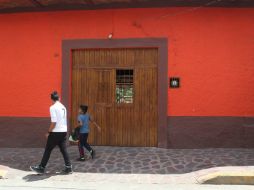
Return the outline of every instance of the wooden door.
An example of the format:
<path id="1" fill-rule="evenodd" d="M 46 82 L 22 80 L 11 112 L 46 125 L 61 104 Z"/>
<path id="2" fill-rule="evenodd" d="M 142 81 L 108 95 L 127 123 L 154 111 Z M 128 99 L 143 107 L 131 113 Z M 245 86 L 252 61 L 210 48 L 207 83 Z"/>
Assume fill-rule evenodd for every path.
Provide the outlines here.
<path id="1" fill-rule="evenodd" d="M 157 146 L 157 125 L 158 121 L 157 84 L 157 74 L 158 52 L 157 48 L 152 48 L 144 49 L 139 48 L 135 49 L 118 49 L 74 50 L 72 53 L 72 102 L 71 123 L 72 127 L 77 125 L 77 120 L 78 108 L 80 104 L 87 104 L 89 112 L 102 129 L 101 133 L 97 132 L 95 128 L 91 127 L 89 142 L 94 145 L 127 146 Z"/>

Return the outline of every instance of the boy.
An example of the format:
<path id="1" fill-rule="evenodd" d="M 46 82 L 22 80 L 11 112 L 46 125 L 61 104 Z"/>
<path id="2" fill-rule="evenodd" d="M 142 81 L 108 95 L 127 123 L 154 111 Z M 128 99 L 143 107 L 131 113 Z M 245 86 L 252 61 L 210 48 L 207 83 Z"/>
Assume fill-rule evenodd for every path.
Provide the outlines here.
<path id="1" fill-rule="evenodd" d="M 101 129 L 97 124 L 97 123 L 92 120 L 90 116 L 87 112 L 88 110 L 88 106 L 84 105 L 80 105 L 79 112 L 78 121 L 80 129 L 79 134 L 79 140 L 78 144 L 80 156 L 80 158 L 78 158 L 78 161 L 85 161 L 84 152 L 83 146 L 84 147 L 90 152 L 92 159 L 95 157 L 95 152 L 88 143 L 87 141 L 90 130 L 89 125 L 90 121 L 91 122 L 96 126 L 100 133 Z"/>

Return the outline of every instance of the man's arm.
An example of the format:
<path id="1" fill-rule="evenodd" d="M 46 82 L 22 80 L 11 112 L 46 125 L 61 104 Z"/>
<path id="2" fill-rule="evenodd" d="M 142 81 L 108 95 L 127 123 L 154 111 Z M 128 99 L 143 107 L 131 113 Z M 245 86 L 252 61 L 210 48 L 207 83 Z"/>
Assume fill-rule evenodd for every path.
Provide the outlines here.
<path id="1" fill-rule="evenodd" d="M 45 134 L 45 137 L 48 138 L 50 131 L 51 133 L 54 128 L 56 124 L 56 122 L 51 122 L 50 126 L 48 130 L 48 133 Z"/>
<path id="2" fill-rule="evenodd" d="M 46 139 L 51 131 L 52 133 L 52 130 L 55 128 L 57 119 L 56 117 L 56 113 L 54 109 L 51 107 L 50 108 L 51 123 L 50 126 L 48 130 L 48 133 L 44 136 L 46 136 Z"/>
<path id="3" fill-rule="evenodd" d="M 55 127 L 56 126 L 56 122 L 51 122 L 50 126 L 48 130 L 49 133 L 52 132 L 52 131 Z"/>

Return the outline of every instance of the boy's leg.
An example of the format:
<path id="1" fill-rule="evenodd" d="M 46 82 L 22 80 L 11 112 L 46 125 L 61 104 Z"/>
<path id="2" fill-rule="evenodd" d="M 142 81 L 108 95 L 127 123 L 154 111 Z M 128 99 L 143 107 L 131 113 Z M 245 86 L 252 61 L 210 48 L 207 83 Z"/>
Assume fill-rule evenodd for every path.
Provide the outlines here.
<path id="1" fill-rule="evenodd" d="M 78 140 L 79 139 L 80 131 L 80 127 L 76 127 L 78 128 L 75 128 L 74 132 L 77 139 Z"/>
<path id="2" fill-rule="evenodd" d="M 85 157 L 84 156 L 84 148 L 83 150 L 84 144 L 84 139 L 82 134 L 79 134 L 79 140 L 78 145 L 80 157 L 81 158 Z"/>
<path id="3" fill-rule="evenodd" d="M 93 160 L 95 156 L 95 152 L 91 147 L 88 142 L 87 143 L 89 133 L 85 133 L 84 136 L 84 145 L 86 149 L 90 152 L 92 158 Z"/>
<path id="4" fill-rule="evenodd" d="M 90 145 L 89 145 L 87 141 L 88 139 L 88 133 L 85 133 L 83 136 L 84 140 L 83 138 L 84 143 L 84 147 L 90 152 L 92 151 L 92 149 Z"/>

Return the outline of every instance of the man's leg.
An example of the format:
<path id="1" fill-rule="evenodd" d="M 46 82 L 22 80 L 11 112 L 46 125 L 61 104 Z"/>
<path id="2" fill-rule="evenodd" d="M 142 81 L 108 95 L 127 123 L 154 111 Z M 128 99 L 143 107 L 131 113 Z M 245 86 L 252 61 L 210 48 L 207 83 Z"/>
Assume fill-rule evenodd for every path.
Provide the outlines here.
<path id="1" fill-rule="evenodd" d="M 40 166 L 43 166 L 41 167 L 45 168 L 50 157 L 50 155 L 52 151 L 56 145 L 57 139 L 56 140 L 57 136 L 53 133 L 50 133 L 48 137 L 46 147 L 44 152 L 43 157 L 41 161 Z"/>
<path id="2" fill-rule="evenodd" d="M 56 142 L 55 135 L 52 134 L 54 133 L 50 133 L 48 137 L 46 146 L 44 152 L 43 157 L 41 161 L 40 165 L 30 166 L 30 168 L 33 172 L 34 171 L 39 174 L 43 174 L 45 172 L 45 168 L 49 159 L 51 153 L 53 149 L 56 145 Z"/>
<path id="3" fill-rule="evenodd" d="M 71 167 L 71 163 L 69 157 L 66 146 L 66 133 L 62 133 L 64 134 L 61 134 L 61 139 L 58 144 L 58 145 L 62 154 L 64 158 L 66 168 L 67 167 Z"/>

